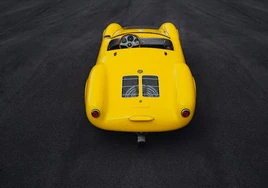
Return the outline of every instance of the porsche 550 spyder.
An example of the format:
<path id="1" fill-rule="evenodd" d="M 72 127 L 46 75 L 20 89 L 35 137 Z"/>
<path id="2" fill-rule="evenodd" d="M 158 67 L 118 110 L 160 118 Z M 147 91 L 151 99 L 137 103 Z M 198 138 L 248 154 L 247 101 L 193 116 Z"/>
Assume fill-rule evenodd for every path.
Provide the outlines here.
<path id="1" fill-rule="evenodd" d="M 112 23 L 107 26 L 102 35 L 102 41 L 96 63 L 91 70 L 85 84 L 85 100 L 86 114 L 89 121 L 95 126 L 104 130 L 130 132 L 138 133 L 138 143 L 145 143 L 145 134 L 152 132 L 159 132 L 170 131 L 182 128 L 189 124 L 194 114 L 196 102 L 196 89 L 195 80 L 185 60 L 179 37 L 179 31 L 173 23 L 165 22 L 159 27 L 123 27 L 116 23 Z"/>

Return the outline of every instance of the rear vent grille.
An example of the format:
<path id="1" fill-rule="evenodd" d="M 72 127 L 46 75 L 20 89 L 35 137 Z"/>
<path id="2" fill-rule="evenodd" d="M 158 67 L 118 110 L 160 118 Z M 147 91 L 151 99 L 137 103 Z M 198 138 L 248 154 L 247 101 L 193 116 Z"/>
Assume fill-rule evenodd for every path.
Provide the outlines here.
<path id="1" fill-rule="evenodd" d="M 146 97 L 159 97 L 160 93 L 159 95 L 159 84 L 158 77 L 156 76 L 143 76 L 142 78 L 142 82 L 143 96 Z"/>
<path id="2" fill-rule="evenodd" d="M 122 97 L 126 98 L 137 97 L 138 97 L 139 93 L 139 81 L 138 76 L 124 76 L 122 82 Z"/>

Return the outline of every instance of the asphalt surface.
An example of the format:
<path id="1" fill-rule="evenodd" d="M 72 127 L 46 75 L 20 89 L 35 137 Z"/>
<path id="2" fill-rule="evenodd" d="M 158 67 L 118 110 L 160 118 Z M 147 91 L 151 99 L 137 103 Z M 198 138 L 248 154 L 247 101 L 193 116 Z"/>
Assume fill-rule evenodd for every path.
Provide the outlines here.
<path id="1" fill-rule="evenodd" d="M 13 0 L 1 0 L 0 6 L 0 187 L 140 187 L 181 187 L 185 188 L 208 187 L 256 188 L 261 187 L 268 187 L 268 19 L 268 2 L 264 0 L 245 0 L 241 1 L 229 0 L 209 0 L 205 1 L 195 0 L 137 0 L 133 1 L 127 0 L 75 0 L 29 0 L 25 1 Z M 196 80 L 197 88 L 197 104 L 195 116 L 190 124 L 183 129 L 173 132 L 149 134 L 147 138 L 148 142 L 145 148 L 137 148 L 135 134 L 103 131 L 92 126 L 86 118 L 84 106 L 84 85 L 90 70 L 95 63 L 98 53 L 102 32 L 109 23 L 116 22 L 123 26 L 136 25 L 146 25 L 159 26 L 166 21 L 172 22 L 178 27 L 186 60 Z"/>

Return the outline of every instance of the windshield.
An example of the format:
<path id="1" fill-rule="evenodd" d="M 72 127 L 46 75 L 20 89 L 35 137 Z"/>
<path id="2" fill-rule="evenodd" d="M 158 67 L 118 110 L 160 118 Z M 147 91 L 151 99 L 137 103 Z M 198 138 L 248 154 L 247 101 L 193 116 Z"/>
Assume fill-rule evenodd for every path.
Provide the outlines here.
<path id="1" fill-rule="evenodd" d="M 168 39 L 164 38 L 139 38 L 139 45 L 135 46 L 130 46 L 133 48 L 139 48 L 137 47 L 144 48 L 157 48 L 169 50 L 174 50 L 172 42 Z M 121 40 L 120 38 L 116 38 L 116 39 L 111 40 L 108 46 L 108 52 L 109 50 L 113 50 L 127 48 L 129 47 L 120 45 Z"/>

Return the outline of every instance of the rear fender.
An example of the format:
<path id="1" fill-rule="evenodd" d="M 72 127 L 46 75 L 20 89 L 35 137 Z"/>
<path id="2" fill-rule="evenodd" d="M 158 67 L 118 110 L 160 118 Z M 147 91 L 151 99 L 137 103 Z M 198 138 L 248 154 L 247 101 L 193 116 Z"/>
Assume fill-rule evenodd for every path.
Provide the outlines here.
<path id="1" fill-rule="evenodd" d="M 178 106 L 180 111 L 185 108 L 187 108 L 191 111 L 191 115 L 193 115 L 195 109 L 196 101 L 196 88 L 194 79 L 189 68 L 186 64 L 183 63 L 179 63 L 174 66 L 176 66 L 175 70 L 176 79 L 177 101 Z"/>
<path id="2" fill-rule="evenodd" d="M 102 114 L 105 113 L 104 103 L 105 97 L 104 99 L 105 87 L 105 83 L 106 77 L 105 70 L 103 65 L 97 65 L 92 68 L 92 69 L 87 80 L 85 88 L 85 100 L 86 112 L 89 119 L 91 119 L 91 111 L 94 109 L 98 109 Z"/>
<path id="3" fill-rule="evenodd" d="M 196 92 L 196 85 L 195 78 L 193 76 L 193 81 L 195 90 Z"/>

